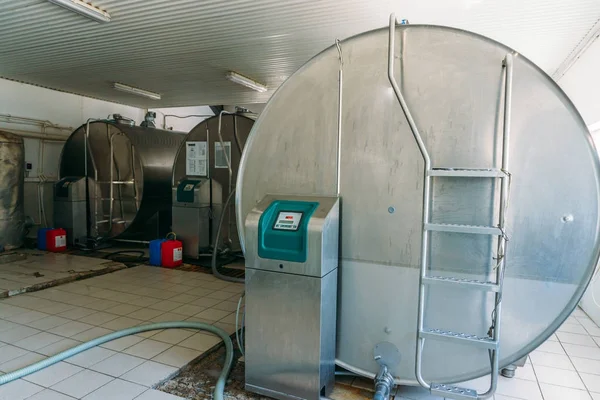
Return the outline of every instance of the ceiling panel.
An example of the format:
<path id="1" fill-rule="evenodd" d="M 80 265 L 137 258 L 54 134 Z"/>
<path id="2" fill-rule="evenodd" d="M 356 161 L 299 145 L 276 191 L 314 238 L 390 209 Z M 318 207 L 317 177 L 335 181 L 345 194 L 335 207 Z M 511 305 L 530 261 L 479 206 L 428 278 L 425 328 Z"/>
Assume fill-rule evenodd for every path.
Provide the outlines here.
<path id="1" fill-rule="evenodd" d="M 391 11 L 413 23 L 441 24 L 470 30 L 503 42 L 530 58 L 549 73 L 553 73 L 584 37 L 600 17 L 600 2 L 596 0 L 418 0 L 409 1 L 373 0 L 93 0 L 93 4 L 108 11 L 113 19 L 110 23 L 100 24 L 56 6 L 44 0 L 0 0 L 0 76 L 65 91 L 142 107 L 159 107 L 210 104 L 264 103 L 279 85 L 302 64 L 339 38 L 345 38 L 364 31 L 385 26 Z M 225 80 L 224 75 L 229 70 L 237 71 L 267 85 L 269 92 L 258 93 Z M 162 101 L 151 100 L 115 91 L 111 85 L 115 81 L 161 93 Z"/>

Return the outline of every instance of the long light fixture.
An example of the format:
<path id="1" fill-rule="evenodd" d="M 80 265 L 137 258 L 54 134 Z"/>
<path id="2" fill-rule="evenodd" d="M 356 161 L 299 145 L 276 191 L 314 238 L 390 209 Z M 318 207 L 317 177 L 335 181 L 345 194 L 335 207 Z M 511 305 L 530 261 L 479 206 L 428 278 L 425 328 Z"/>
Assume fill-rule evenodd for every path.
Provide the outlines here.
<path id="1" fill-rule="evenodd" d="M 106 23 L 111 21 L 111 17 L 109 13 L 94 6 L 84 1 L 80 0 L 47 0 L 50 2 L 57 5 L 84 16 L 98 22 Z"/>
<path id="2" fill-rule="evenodd" d="M 149 98 L 155 100 L 161 100 L 161 94 L 153 92 L 134 87 L 123 84 L 114 81 L 113 88 L 123 92 L 134 94 L 140 96 Z"/>
<path id="3" fill-rule="evenodd" d="M 268 90 L 266 86 L 255 81 L 242 75 L 232 71 L 230 71 L 225 74 L 226 79 L 259 92 L 265 92 Z"/>

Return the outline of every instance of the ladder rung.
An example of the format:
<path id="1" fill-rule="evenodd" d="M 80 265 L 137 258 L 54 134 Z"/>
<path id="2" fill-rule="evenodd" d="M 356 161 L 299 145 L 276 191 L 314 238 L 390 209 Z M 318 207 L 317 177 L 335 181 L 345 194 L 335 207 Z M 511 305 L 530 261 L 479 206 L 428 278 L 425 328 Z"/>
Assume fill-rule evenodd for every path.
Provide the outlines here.
<path id="1" fill-rule="evenodd" d="M 436 231 L 458 233 L 480 234 L 491 235 L 502 235 L 502 231 L 498 227 L 488 226 L 469 225 L 453 224 L 441 224 L 427 223 L 425 225 L 425 229 L 431 231 Z"/>
<path id="2" fill-rule="evenodd" d="M 463 388 L 455 386 L 443 384 L 438 384 L 432 383 L 431 386 L 430 391 L 432 395 L 441 397 L 447 399 L 457 400 L 470 399 L 477 399 L 478 395 L 476 391 L 472 389 Z"/>
<path id="3" fill-rule="evenodd" d="M 506 173 L 499 169 L 472 169 L 450 168 L 435 168 L 428 171 L 428 176 L 447 177 L 464 177 L 487 178 L 501 178 L 506 177 Z"/>
<path id="4" fill-rule="evenodd" d="M 501 287 L 497 284 L 492 282 L 466 279 L 450 277 L 434 276 L 428 276 L 423 278 L 423 284 L 437 284 L 456 285 L 463 288 L 476 289 L 492 292 L 499 292 Z"/>
<path id="5" fill-rule="evenodd" d="M 453 341 L 453 342 L 462 343 L 483 348 L 496 350 L 498 347 L 498 343 L 489 337 L 480 337 L 476 335 L 446 331 L 438 329 L 426 329 L 420 332 L 420 337 L 438 340 Z"/>

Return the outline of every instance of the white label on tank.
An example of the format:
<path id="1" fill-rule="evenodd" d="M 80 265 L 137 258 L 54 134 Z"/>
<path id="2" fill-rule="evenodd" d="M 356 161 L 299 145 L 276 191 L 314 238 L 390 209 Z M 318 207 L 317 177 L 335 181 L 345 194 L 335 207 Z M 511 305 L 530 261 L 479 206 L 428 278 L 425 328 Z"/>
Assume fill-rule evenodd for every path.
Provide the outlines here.
<path id="1" fill-rule="evenodd" d="M 64 235 L 60 235 L 55 237 L 55 247 L 62 247 L 66 246 L 66 236 Z"/>
<path id="2" fill-rule="evenodd" d="M 207 147 L 205 141 L 190 141 L 186 143 L 186 175 L 191 176 L 207 176 Z"/>
<path id="3" fill-rule="evenodd" d="M 175 248 L 173 251 L 173 261 L 178 261 L 182 260 L 182 249 L 180 246 L 179 248 Z"/>
<path id="4" fill-rule="evenodd" d="M 231 160 L 231 142 L 227 141 L 228 142 L 223 142 L 225 148 L 225 152 L 224 152 L 220 142 L 215 142 L 215 168 L 228 168 L 228 164 L 227 159 Z"/>

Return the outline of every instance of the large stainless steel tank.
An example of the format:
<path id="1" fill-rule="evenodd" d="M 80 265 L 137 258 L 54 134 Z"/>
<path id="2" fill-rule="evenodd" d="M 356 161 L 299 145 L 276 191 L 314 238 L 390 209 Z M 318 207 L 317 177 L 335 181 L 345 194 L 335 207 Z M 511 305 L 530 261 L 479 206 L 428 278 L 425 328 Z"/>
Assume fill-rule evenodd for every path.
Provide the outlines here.
<path id="1" fill-rule="evenodd" d="M 23 244 L 24 232 L 24 168 L 25 164 L 24 157 L 24 144 L 22 138 L 8 132 L 0 131 L 0 246 L 8 250 L 19 247 Z"/>
<path id="2" fill-rule="evenodd" d="M 580 115 L 560 88 L 532 62 L 500 43 L 469 32 L 438 26 L 409 25 L 397 27 L 394 74 L 429 152 L 433 167 L 489 168 L 500 165 L 498 143 L 502 130 L 504 74 L 502 63 L 508 52 L 514 55 L 510 157 L 510 189 L 506 223 L 508 236 L 500 344 L 500 363 L 503 367 L 534 350 L 559 327 L 578 303 L 592 275 L 599 254 L 599 162 L 592 140 Z M 375 343 L 391 341 L 400 351 L 403 361 L 392 371 L 399 384 L 415 384 L 415 357 L 423 206 L 424 161 L 388 79 L 388 29 L 378 29 L 342 41 L 343 79 L 340 179 L 341 221 L 337 363 L 361 375 L 372 376 L 380 369 L 372 357 Z M 334 45 L 307 62 L 278 89 L 255 124 L 245 150 L 240 169 L 237 198 L 238 226 L 242 227 L 247 214 L 268 193 L 335 195 L 337 191 L 338 109 L 338 51 Z M 496 203 L 491 199 L 498 182 L 490 178 L 439 178 L 433 178 L 432 222 L 490 225 Z M 442 285 L 427 290 L 425 326 L 487 336 L 494 304 L 494 295 L 482 291 L 458 289 Z M 449 275 L 485 280 L 493 275 L 495 250 L 489 236 L 432 232 L 430 258 L 431 275 Z M 450 383 L 478 377 L 490 372 L 489 351 L 451 342 L 426 341 L 422 365 L 426 381 Z"/>
<path id="3" fill-rule="evenodd" d="M 239 114 L 222 114 L 221 117 L 215 116 L 202 121 L 188 133 L 177 154 L 173 169 L 173 184 L 175 185 L 183 179 L 201 176 L 209 176 L 221 185 L 223 203 L 230 193 L 235 188 L 241 156 L 255 120 Z M 225 212 L 220 242 L 230 245 L 235 250 L 239 249 L 239 236 L 237 230 L 235 212 L 235 205 L 232 200 Z M 203 159 L 191 158 L 186 144 L 191 142 L 196 143 L 206 143 L 208 137 L 208 156 Z M 219 118 L 221 118 L 221 137 L 227 153 L 230 157 L 232 171 L 231 175 L 221 147 L 220 139 L 218 135 Z M 217 232 L 216 220 L 212 231 Z M 198 165 L 203 162 L 208 168 Z"/>
<path id="4" fill-rule="evenodd" d="M 88 154 L 84 150 L 86 146 L 86 125 L 83 125 L 73 132 L 65 144 L 60 161 L 60 178 L 89 176 L 88 191 L 89 195 L 88 214 L 91 235 L 109 238 L 118 237 L 128 237 L 151 238 L 164 233 L 169 228 L 171 216 L 171 173 L 177 150 L 186 135 L 180 132 L 141 127 L 110 121 L 97 121 L 89 124 Z"/>

